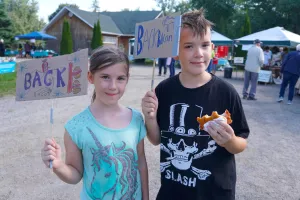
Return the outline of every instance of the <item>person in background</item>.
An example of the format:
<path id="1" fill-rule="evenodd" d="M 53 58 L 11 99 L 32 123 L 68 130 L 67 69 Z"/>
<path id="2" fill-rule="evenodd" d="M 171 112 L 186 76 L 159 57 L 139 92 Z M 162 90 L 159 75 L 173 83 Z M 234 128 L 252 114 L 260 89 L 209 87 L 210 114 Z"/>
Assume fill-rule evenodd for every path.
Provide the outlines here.
<path id="1" fill-rule="evenodd" d="M 269 69 L 269 68 L 271 64 L 272 52 L 270 50 L 269 46 L 265 46 L 264 50 L 263 54 L 264 52 L 264 67 L 265 69 Z"/>
<path id="2" fill-rule="evenodd" d="M 22 55 L 23 53 L 23 48 L 22 44 L 19 44 L 18 51 L 20 59 L 21 58 L 24 56 Z"/>
<path id="3" fill-rule="evenodd" d="M 285 48 L 284 46 L 283 51 L 281 55 L 281 58 L 282 64 L 284 60 L 286 55 L 288 54 L 289 50 L 286 46 Z"/>
<path id="4" fill-rule="evenodd" d="M 261 68 L 263 66 L 264 60 L 264 54 L 262 49 L 261 48 L 261 43 L 259 39 L 256 39 L 254 42 L 255 45 L 248 50 L 246 63 L 245 64 L 245 75 L 244 80 L 243 95 L 243 99 L 253 100 L 257 100 L 255 97 L 257 84 L 258 80 L 258 76 Z M 248 88 L 251 81 L 251 88 L 249 94 L 248 92 Z"/>
<path id="5" fill-rule="evenodd" d="M 295 86 L 300 76 L 300 45 L 299 43 L 296 47 L 296 51 L 291 52 L 286 55 L 285 59 L 282 64 L 281 73 L 283 73 L 283 79 L 280 90 L 278 102 L 282 102 L 284 99 L 284 95 L 287 85 L 289 85 L 289 91 L 288 100 L 287 104 L 291 106 L 294 94 Z"/>
<path id="6" fill-rule="evenodd" d="M 207 69 L 207 72 L 211 73 L 213 68 L 213 59 L 215 55 L 214 49 L 213 51 L 212 49 L 211 58 L 209 65 Z"/>
<path id="7" fill-rule="evenodd" d="M 212 72 L 211 70 L 212 74 L 215 74 L 217 69 L 218 59 L 217 53 L 217 49 L 216 47 L 213 54 L 214 56 L 212 60 Z"/>
<path id="8" fill-rule="evenodd" d="M 4 40 L 2 39 L 0 39 L 0 57 L 4 57 L 5 55 L 5 49 Z"/>
<path id="9" fill-rule="evenodd" d="M 31 56 L 31 47 L 28 41 L 27 41 L 24 46 L 25 50 L 25 56 L 26 58 L 30 58 Z"/>
<path id="10" fill-rule="evenodd" d="M 170 77 L 174 76 L 175 74 L 175 59 L 174 58 L 170 58 L 171 60 L 169 65 Z"/>
<path id="11" fill-rule="evenodd" d="M 278 47 L 276 46 L 275 45 L 272 49 L 272 55 L 271 66 L 274 67 L 279 67 L 281 64 L 281 53 Z"/>
<path id="12" fill-rule="evenodd" d="M 167 71 L 166 62 L 167 64 L 167 58 L 159 58 L 158 60 L 159 72 L 158 76 L 161 76 L 162 74 L 162 68 L 164 68 L 164 77 L 166 75 Z"/>

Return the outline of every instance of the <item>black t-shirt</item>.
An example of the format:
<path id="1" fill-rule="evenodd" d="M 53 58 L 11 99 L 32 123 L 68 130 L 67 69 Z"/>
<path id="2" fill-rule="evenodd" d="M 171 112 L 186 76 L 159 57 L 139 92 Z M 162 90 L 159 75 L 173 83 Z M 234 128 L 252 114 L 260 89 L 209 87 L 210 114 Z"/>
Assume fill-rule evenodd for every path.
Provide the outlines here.
<path id="1" fill-rule="evenodd" d="M 161 133 L 161 155 L 160 160 L 161 182 L 161 187 L 156 199 L 169 200 L 183 199 L 192 200 L 231 200 L 235 199 L 235 194 L 236 172 L 234 155 L 230 153 L 224 148 L 217 145 L 207 132 L 200 130 L 199 125 L 196 118 L 206 114 L 211 115 L 212 111 L 216 111 L 221 115 L 226 109 L 231 113 L 233 122 L 231 125 L 236 135 L 240 137 L 247 138 L 249 134 L 249 130 L 242 106 L 240 98 L 233 86 L 219 78 L 213 75 L 211 80 L 201 87 L 192 89 L 186 88 L 182 85 L 179 79 L 179 74 L 163 81 L 157 86 L 155 91 L 159 102 L 157 118 Z"/>

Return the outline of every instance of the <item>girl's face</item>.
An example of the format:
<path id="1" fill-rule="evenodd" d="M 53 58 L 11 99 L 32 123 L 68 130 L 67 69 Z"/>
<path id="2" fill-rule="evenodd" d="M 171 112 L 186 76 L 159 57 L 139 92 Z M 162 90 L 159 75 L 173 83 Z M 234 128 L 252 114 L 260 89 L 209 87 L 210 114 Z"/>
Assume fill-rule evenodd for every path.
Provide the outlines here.
<path id="1" fill-rule="evenodd" d="M 119 99 L 123 96 L 128 80 L 128 76 L 127 67 L 125 63 L 118 63 L 103 69 L 97 70 L 93 75 L 90 71 L 88 77 L 91 84 L 94 84 L 95 88 L 96 96 L 95 102 L 96 101 L 100 102 L 106 105 L 112 105 L 117 104 Z"/>

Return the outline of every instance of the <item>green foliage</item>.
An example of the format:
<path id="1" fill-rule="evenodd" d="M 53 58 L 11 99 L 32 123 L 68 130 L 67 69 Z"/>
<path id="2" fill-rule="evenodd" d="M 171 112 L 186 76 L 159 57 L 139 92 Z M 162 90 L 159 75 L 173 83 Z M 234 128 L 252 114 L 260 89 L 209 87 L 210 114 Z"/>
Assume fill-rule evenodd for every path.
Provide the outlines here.
<path id="1" fill-rule="evenodd" d="M 241 35 L 243 36 L 248 35 L 252 33 L 251 30 L 251 25 L 250 18 L 248 14 L 248 11 L 247 13 L 246 11 L 244 24 L 241 30 Z"/>
<path id="2" fill-rule="evenodd" d="M 104 45 L 103 44 L 102 35 L 101 29 L 100 22 L 98 19 L 97 24 L 97 28 L 96 32 L 97 34 L 97 38 L 96 43 L 97 47 L 100 46 Z"/>
<path id="3" fill-rule="evenodd" d="M 4 5 L 1 1 L 0 4 L 0 39 L 3 39 L 5 43 L 6 44 L 10 43 L 13 39 L 12 28 L 12 23 L 10 19 L 7 15 L 5 8 L 4 10 Z"/>
<path id="4" fill-rule="evenodd" d="M 60 50 L 60 54 L 62 55 L 69 54 L 73 52 L 73 47 L 72 36 L 71 34 L 69 22 L 65 19 L 63 23 L 62 38 L 61 37 Z"/>
<path id="5" fill-rule="evenodd" d="M 38 14 L 38 2 L 34 0 L 1 0 L 4 4 L 5 8 L 12 23 L 12 33 L 15 37 L 15 35 L 28 33 L 34 31 L 39 31 L 45 26 L 45 22 L 44 21 L 39 19 Z"/>
<path id="6" fill-rule="evenodd" d="M 196 9 L 203 7 L 206 11 L 206 17 L 215 24 L 214 30 L 233 39 L 247 35 L 250 33 L 260 31 L 277 26 L 280 26 L 295 33 L 300 34 L 300 0 L 223 0 L 188 0 L 190 1 L 182 0 L 156 0 L 158 4 L 164 13 L 175 12 L 179 11 L 183 13 L 189 10 Z"/>
<path id="7" fill-rule="evenodd" d="M 100 24 L 100 22 L 99 19 L 95 25 L 94 23 L 93 34 L 91 45 L 91 48 L 94 49 L 98 48 L 98 47 L 103 45 L 102 34 Z"/>

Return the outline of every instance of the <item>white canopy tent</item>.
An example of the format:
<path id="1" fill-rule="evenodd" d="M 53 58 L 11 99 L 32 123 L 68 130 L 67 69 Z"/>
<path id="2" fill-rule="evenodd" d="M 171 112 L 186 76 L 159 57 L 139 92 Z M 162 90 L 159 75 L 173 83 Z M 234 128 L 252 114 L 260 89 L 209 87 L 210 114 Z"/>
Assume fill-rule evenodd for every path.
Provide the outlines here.
<path id="1" fill-rule="evenodd" d="M 214 44 L 218 46 L 223 46 L 223 45 L 225 46 L 228 45 L 226 46 L 230 45 L 231 46 L 233 41 L 227 37 L 213 30 L 212 33 L 211 39 Z"/>
<path id="2" fill-rule="evenodd" d="M 298 35 L 289 31 L 284 29 L 283 27 L 275 27 L 262 31 L 258 32 L 239 38 L 235 40 L 235 44 L 240 44 L 244 45 L 249 44 L 253 44 L 253 43 L 255 39 L 259 39 L 263 44 L 264 45 L 270 45 L 285 46 L 294 47 L 298 44 L 300 44 L 300 35 Z"/>

